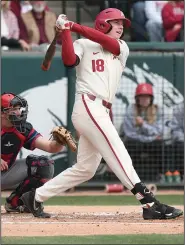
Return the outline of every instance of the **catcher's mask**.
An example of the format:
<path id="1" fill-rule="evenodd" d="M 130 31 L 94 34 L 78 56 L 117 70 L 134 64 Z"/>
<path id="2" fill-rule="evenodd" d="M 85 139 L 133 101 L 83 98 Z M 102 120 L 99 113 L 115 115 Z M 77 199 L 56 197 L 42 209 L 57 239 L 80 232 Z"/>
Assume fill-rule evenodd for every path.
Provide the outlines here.
<path id="1" fill-rule="evenodd" d="M 147 83 L 143 83 L 139 84 L 136 88 L 135 95 L 136 104 L 139 105 L 139 101 L 138 97 L 142 95 L 147 95 L 151 96 L 151 103 L 149 104 L 153 104 L 153 102 L 154 98 L 152 85 L 151 85 Z"/>
<path id="2" fill-rule="evenodd" d="M 25 128 L 24 127 L 27 117 L 28 111 L 28 105 L 26 100 L 22 97 L 18 95 L 16 95 L 12 93 L 3 93 L 1 96 L 1 112 L 5 114 L 7 119 L 11 122 L 16 129 L 21 132 L 24 132 Z"/>
<path id="3" fill-rule="evenodd" d="M 124 21 L 124 27 L 126 28 L 130 27 L 131 23 L 131 21 L 125 17 L 124 13 L 118 9 L 114 8 L 107 8 L 99 13 L 96 17 L 94 25 L 96 30 L 97 30 L 105 34 L 109 33 L 111 31 L 112 27 L 109 21 L 113 20 L 117 20 L 119 19 Z M 121 37 L 124 35 L 123 33 Z"/>

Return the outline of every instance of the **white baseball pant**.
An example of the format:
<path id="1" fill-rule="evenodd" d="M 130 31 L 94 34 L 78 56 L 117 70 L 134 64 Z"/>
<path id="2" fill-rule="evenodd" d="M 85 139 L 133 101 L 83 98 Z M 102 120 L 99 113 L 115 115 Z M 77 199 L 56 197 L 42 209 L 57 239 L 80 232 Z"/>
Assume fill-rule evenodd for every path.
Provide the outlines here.
<path id="1" fill-rule="evenodd" d="M 39 188 L 37 188 L 35 197 L 37 201 L 42 202 L 90 179 L 94 176 L 99 165 L 102 157 L 122 183 L 130 190 L 134 187 L 135 184 L 141 182 L 132 164 L 132 161 L 124 145 L 111 121 L 109 114 L 109 109 L 102 105 L 102 99 L 96 98 L 94 102 L 85 94 L 77 94 L 76 97 L 72 115 L 72 120 L 75 128 L 80 134 L 79 144 L 78 146 L 77 163 L 56 176 Z"/>

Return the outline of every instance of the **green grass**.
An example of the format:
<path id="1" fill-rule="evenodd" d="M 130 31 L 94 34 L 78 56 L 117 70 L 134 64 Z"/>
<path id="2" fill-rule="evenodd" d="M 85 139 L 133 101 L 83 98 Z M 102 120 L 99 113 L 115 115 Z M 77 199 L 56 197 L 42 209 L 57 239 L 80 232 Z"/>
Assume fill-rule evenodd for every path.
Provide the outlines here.
<path id="1" fill-rule="evenodd" d="M 92 205 L 96 206 L 100 205 L 104 206 L 125 205 L 138 205 L 139 203 L 134 196 L 118 196 L 114 195 L 116 196 L 61 196 L 57 196 L 52 198 L 45 202 L 45 205 L 68 205 L 73 206 L 71 205 L 79 206 L 77 205 L 83 206 Z M 160 195 L 156 196 L 160 202 L 171 205 L 183 205 L 184 203 L 184 196 L 182 195 Z M 1 204 L 2 203 L 4 203 L 5 199 L 2 198 Z"/>
<path id="2" fill-rule="evenodd" d="M 182 235 L 168 235 L 170 234 L 162 235 L 156 234 L 146 235 L 142 235 L 136 234 L 138 235 L 112 235 L 102 236 L 104 235 L 98 236 L 66 236 L 58 237 L 60 236 L 52 237 L 2 237 L 2 244 L 177 244 L 184 244 L 184 236 Z"/>

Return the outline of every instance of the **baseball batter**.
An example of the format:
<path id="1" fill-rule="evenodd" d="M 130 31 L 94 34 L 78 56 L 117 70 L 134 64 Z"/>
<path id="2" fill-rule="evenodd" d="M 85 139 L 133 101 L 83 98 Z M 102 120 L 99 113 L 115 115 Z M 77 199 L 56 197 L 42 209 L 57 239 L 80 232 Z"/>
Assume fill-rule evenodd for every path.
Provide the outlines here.
<path id="1" fill-rule="evenodd" d="M 124 28 L 130 27 L 130 22 L 119 9 L 110 8 L 104 10 L 97 15 L 95 22 L 95 29 L 84 26 L 78 24 L 67 20 L 65 15 L 60 15 L 57 20 L 56 27 L 61 30 L 62 48 L 62 59 L 65 65 L 72 67 L 76 66 L 76 72 L 77 76 L 76 85 L 76 94 L 72 117 L 73 125 L 80 135 L 77 158 L 77 163 L 46 183 L 41 187 L 36 189 L 36 192 L 28 192 L 23 195 L 22 199 L 25 204 L 36 217 L 39 215 L 39 208 L 44 201 L 92 178 L 94 175 L 100 163 L 102 156 L 112 170 L 120 180 L 136 197 L 141 202 L 143 209 L 143 219 L 159 219 L 174 218 L 181 215 L 183 211 L 160 203 L 146 187 L 141 181 L 133 167 L 131 159 L 125 147 L 109 117 L 109 112 L 117 90 L 122 73 L 124 70 L 129 53 L 129 49 L 125 41 L 119 39 L 123 36 Z M 77 40 L 73 44 L 70 31 L 80 33 L 84 38 Z"/>

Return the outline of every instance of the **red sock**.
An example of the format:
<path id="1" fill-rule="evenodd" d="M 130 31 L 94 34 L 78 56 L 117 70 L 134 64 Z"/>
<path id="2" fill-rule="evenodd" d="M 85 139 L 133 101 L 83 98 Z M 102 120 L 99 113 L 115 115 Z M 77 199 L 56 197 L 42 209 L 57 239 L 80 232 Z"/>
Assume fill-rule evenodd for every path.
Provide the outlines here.
<path id="1" fill-rule="evenodd" d="M 13 197 L 11 201 L 11 205 L 14 207 L 16 207 L 20 204 L 18 204 L 19 198 L 19 196 L 14 196 L 16 197 Z"/>

